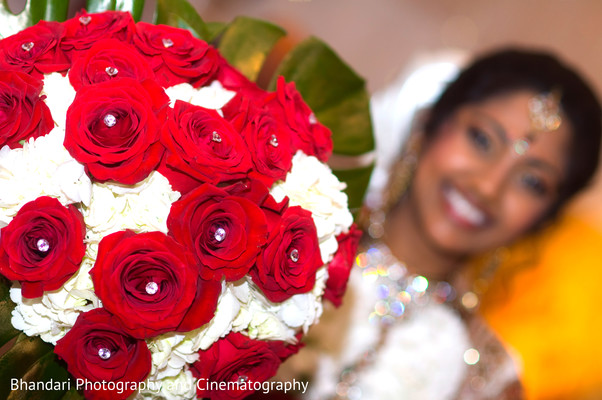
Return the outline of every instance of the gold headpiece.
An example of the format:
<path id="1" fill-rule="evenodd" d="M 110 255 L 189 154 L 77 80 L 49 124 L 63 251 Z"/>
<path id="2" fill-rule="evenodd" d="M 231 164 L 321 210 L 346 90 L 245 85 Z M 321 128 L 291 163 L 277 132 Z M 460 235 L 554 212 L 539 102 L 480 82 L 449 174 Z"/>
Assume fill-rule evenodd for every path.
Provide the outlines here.
<path id="1" fill-rule="evenodd" d="M 560 99 L 561 95 L 559 90 L 554 90 L 551 92 L 532 97 L 529 101 L 529 113 L 532 127 L 534 131 L 552 131 L 557 130 L 560 126 L 562 121 L 560 115 Z"/>
<path id="2" fill-rule="evenodd" d="M 561 94 L 560 90 L 556 89 L 548 93 L 543 93 L 535 96 L 530 99 L 528 105 L 532 131 L 525 137 L 515 141 L 513 147 L 515 154 L 522 155 L 526 152 L 538 133 L 545 131 L 550 132 L 558 129 L 562 122 L 560 115 L 560 102 Z"/>

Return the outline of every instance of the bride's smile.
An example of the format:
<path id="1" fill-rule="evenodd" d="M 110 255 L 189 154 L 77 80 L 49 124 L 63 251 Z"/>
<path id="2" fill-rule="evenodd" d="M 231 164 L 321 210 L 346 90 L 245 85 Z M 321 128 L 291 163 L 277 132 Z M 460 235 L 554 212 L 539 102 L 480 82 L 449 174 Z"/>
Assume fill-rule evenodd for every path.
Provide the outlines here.
<path id="1" fill-rule="evenodd" d="M 407 199 L 400 207 L 410 207 L 420 230 L 436 250 L 455 255 L 471 254 L 507 243 L 534 226 L 546 213 L 557 198 L 558 188 L 562 183 L 567 164 L 566 149 L 569 145 L 571 132 L 569 123 L 565 123 L 553 131 L 534 131 L 528 103 L 537 94 L 525 90 L 509 94 L 497 96 L 483 103 L 463 106 L 442 125 L 429 143 L 424 148 L 418 163 L 415 176 Z M 519 152 L 521 144 L 524 140 L 527 148 Z"/>

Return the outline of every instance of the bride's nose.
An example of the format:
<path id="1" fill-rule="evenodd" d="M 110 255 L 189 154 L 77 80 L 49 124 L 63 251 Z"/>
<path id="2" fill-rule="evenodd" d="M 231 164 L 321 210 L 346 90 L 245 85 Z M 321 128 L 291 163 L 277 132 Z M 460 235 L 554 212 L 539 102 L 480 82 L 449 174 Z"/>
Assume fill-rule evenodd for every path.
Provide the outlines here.
<path id="1" fill-rule="evenodd" d="M 500 198 L 509 180 L 512 168 L 512 160 L 501 160 L 499 161 L 482 167 L 474 174 L 472 183 L 473 189 L 482 200 L 492 201 Z"/>

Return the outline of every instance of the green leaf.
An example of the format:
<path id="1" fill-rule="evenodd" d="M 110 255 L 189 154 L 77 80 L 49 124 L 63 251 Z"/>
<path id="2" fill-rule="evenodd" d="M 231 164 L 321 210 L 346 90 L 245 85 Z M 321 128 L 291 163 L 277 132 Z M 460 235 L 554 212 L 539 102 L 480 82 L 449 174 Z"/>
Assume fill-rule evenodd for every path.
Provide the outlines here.
<path id="1" fill-rule="evenodd" d="M 75 384 L 70 378 L 69 373 L 59 363 L 55 354 L 51 352 L 41 357 L 21 378 L 24 382 L 33 382 L 37 385 L 45 385 L 39 390 L 12 390 L 7 400 L 55 400 L 63 399 L 69 392 L 71 396 L 76 395 L 80 397 L 70 397 L 74 399 L 83 397 L 74 390 Z"/>
<path id="2" fill-rule="evenodd" d="M 206 27 L 209 33 L 209 36 L 207 41 L 212 42 L 224 32 L 228 25 L 228 24 L 220 22 L 206 22 Z"/>
<path id="3" fill-rule="evenodd" d="M 238 17 L 231 23 L 222 35 L 219 41 L 219 47 L 220 52 L 226 59 L 231 64 L 252 81 L 256 80 L 267 56 L 277 41 L 287 33 L 283 29 L 273 24 L 267 22 L 245 17 Z"/>
<path id="4" fill-rule="evenodd" d="M 85 398 L 74 388 L 71 389 L 71 390 L 65 393 L 61 400 L 82 400 Z"/>
<path id="5" fill-rule="evenodd" d="M 68 372 L 58 361 L 53 351 L 54 346 L 44 342 L 38 337 L 29 337 L 12 326 L 11 315 L 14 305 L 10 299 L 9 291 L 10 285 L 4 278 L 0 278 L 0 346 L 4 346 L 0 354 L 0 398 L 5 398 L 9 400 L 25 399 L 30 400 L 43 400 L 62 399 L 73 385 L 62 384 L 70 378 Z M 15 378 L 31 382 L 51 382 L 51 386 L 56 382 L 61 390 L 45 390 L 36 391 L 26 390 L 11 390 L 11 378 Z M 83 399 L 75 390 L 71 395 L 70 399 Z"/>
<path id="6" fill-rule="evenodd" d="M 353 215 L 357 215 L 363 203 L 363 198 L 371 176 L 373 168 L 373 165 L 370 166 L 356 169 L 340 170 L 333 170 L 333 172 L 339 179 L 347 184 L 347 188 L 345 190 L 349 198 L 349 208 Z"/>
<path id="7" fill-rule="evenodd" d="M 3 277 L 0 280 L 0 347 L 4 346 L 21 332 L 14 328 L 11 322 L 12 312 L 15 305 L 10 299 L 9 291 L 10 285 Z"/>
<path id="8" fill-rule="evenodd" d="M 187 0 L 157 0 L 157 4 L 154 19 L 154 24 L 163 24 L 185 29 L 190 30 L 193 35 L 206 41 L 211 40 L 211 35 L 204 22 L 192 5 Z"/>
<path id="9" fill-rule="evenodd" d="M 299 45 L 288 54 L 277 70 L 269 86 L 274 90 L 278 75 L 283 75 L 287 81 L 294 81 L 297 89 L 314 112 L 319 120 L 332 130 L 335 152 L 339 154 L 357 155 L 374 150 L 374 142 L 369 111 L 369 97 L 365 87 L 365 82 L 338 57 L 328 46 L 318 39 L 310 38 Z"/>
<path id="10" fill-rule="evenodd" d="M 315 114 L 318 120 L 332 130 L 334 149 L 333 154 L 347 156 L 359 156 L 371 153 L 374 149 L 374 140 L 369 109 L 369 97 L 363 80 L 337 56 L 335 52 L 317 38 L 311 38 L 301 43 L 288 54 L 277 69 L 270 84 L 271 90 L 275 89 L 278 76 L 283 75 L 287 81 L 294 81 L 297 89 Z M 368 183 L 371 166 L 358 164 L 355 170 L 353 166 L 349 171 L 336 171 L 348 185 L 347 192 L 350 198 L 350 207 L 360 207 Z"/>
<path id="11" fill-rule="evenodd" d="M 29 337 L 22 333 L 18 337 L 16 342 L 0 359 L 0 376 L 4 378 L 0 380 L 0 398 L 7 398 L 11 391 L 11 378 L 22 378 L 32 366 L 42 357 L 53 351 L 53 346 L 42 341 L 38 338 Z"/>
<path id="12" fill-rule="evenodd" d="M 131 13 L 135 21 L 139 21 L 141 17 L 144 8 L 145 0 L 86 0 L 86 10 L 91 13 L 94 12 L 101 12 L 109 10 L 126 11 Z"/>
<path id="13" fill-rule="evenodd" d="M 56 21 L 64 21 L 67 17 L 69 1 L 63 0 L 27 0 L 24 9 L 17 13 L 11 11 L 7 0 L 0 1 L 0 36 L 5 37 L 15 34 L 27 27 L 34 25 L 41 20 Z"/>

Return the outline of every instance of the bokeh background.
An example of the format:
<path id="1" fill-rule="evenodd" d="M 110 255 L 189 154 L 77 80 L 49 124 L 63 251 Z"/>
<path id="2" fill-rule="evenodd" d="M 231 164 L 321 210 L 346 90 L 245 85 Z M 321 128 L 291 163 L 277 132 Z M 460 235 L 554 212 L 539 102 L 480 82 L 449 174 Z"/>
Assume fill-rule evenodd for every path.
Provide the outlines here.
<path id="1" fill-rule="evenodd" d="M 189 0 L 205 21 L 230 21 L 240 14 L 270 21 L 284 28 L 289 34 L 275 49 L 282 52 L 311 35 L 319 37 L 327 43 L 366 80 L 369 91 L 373 93 L 385 87 L 418 58 L 448 50 L 467 52 L 471 54 L 499 46 L 514 45 L 542 48 L 553 51 L 573 65 L 602 93 L 602 1 L 598 0 L 330 0 Z M 574 209 L 585 213 L 602 228 L 602 200 L 602 173 L 594 188 L 583 195 L 575 202 Z M 147 0 L 143 19 L 151 22 L 156 0 Z M 8 0 L 9 7 L 16 11 L 24 6 L 25 0 Z M 85 0 L 72 0 L 70 6 L 73 12 L 84 7 Z"/>
<path id="2" fill-rule="evenodd" d="M 311 34 L 323 39 L 364 78 L 371 93 L 383 90 L 418 59 L 447 52 L 472 54 L 501 46 L 515 45 L 550 50 L 576 68 L 602 95 L 602 0 L 275 0 L 191 0 L 206 21 L 228 21 L 241 14 L 271 21 L 285 28 L 290 36 L 275 50 L 280 53 Z M 490 284 L 488 295 L 482 298 L 482 313 L 505 342 L 516 351 L 528 400 L 569 400 L 602 399 L 602 348 L 599 337 L 602 324 L 597 312 L 602 300 L 602 173 L 599 173 L 591 188 L 576 199 L 568 212 L 570 216 L 533 243 L 520 243 L 513 260 L 526 254 L 527 263 L 510 262 L 501 266 Z M 538 255 L 533 259 L 533 246 L 537 247 Z"/>
<path id="3" fill-rule="evenodd" d="M 404 69 L 418 58 L 448 50 L 472 53 L 507 45 L 543 48 L 554 52 L 573 65 L 602 93 L 602 1 L 595 0 L 319 0 L 191 0 L 205 21 L 228 21 L 241 14 L 269 20 L 285 28 L 288 33 L 287 43 L 280 46 L 289 46 L 312 34 L 324 40 L 366 80 L 369 91 L 373 93 L 391 83 Z M 585 213 L 602 228 L 602 199 L 602 176 L 592 189 L 575 201 L 574 210 Z"/>

